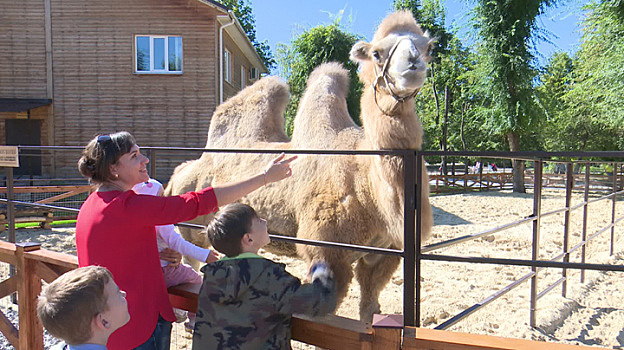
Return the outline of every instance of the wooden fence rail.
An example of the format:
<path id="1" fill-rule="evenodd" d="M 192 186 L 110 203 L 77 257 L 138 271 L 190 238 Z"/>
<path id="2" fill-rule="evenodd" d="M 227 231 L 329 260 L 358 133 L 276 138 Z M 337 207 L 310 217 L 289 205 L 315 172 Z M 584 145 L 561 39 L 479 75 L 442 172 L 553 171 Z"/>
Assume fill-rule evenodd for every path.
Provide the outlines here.
<path id="1" fill-rule="evenodd" d="M 83 193 L 88 193 L 94 189 L 91 185 L 64 185 L 62 186 L 19 186 L 13 187 L 13 193 L 18 194 L 47 193 L 55 193 L 60 192 L 62 193 L 33 202 L 36 204 L 50 204 Z M 40 228 L 50 229 L 50 225 L 54 220 L 71 219 L 75 219 L 77 214 L 65 215 L 61 217 L 54 217 L 52 211 L 48 209 L 32 208 L 16 209 L 15 223 L 24 223 L 39 222 Z M 5 231 L 5 226 L 9 221 L 7 217 L 6 209 L 0 208 L 0 232 Z M 7 194 L 7 187 L 0 187 L 0 194 Z"/>
<path id="2" fill-rule="evenodd" d="M 292 339 L 312 345 L 328 349 L 345 350 L 391 350 L 442 349 L 446 350 L 515 349 L 574 350 L 595 349 L 589 347 L 478 335 L 421 328 L 403 327 L 401 315 L 376 315 L 372 325 L 355 320 L 333 315 L 317 318 L 311 318 L 295 315 L 292 324 Z M 17 350 L 43 350 L 43 330 L 36 314 L 37 299 L 42 287 L 42 280 L 49 283 L 62 274 L 77 267 L 77 256 L 41 249 L 38 243 L 20 243 L 16 244 L 0 241 L 0 261 L 16 266 L 17 274 L 0 283 L 0 297 L 5 297 L 17 291 L 19 323 L 17 329 L 5 314 L 0 311 L 0 331 Z M 197 311 L 198 285 L 182 285 L 168 289 L 172 306 L 190 311 Z"/>

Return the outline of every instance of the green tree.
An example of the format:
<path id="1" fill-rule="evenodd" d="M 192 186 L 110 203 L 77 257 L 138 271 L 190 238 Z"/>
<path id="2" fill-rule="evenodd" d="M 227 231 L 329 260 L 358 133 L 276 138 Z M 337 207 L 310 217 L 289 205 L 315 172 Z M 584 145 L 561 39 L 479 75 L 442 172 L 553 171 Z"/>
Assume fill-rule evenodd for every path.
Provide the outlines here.
<path id="1" fill-rule="evenodd" d="M 291 91 L 292 96 L 286 112 L 286 130 L 288 134 L 292 135 L 293 120 L 297 110 L 300 99 L 306 87 L 307 80 L 313 69 L 323 63 L 334 61 L 342 63 L 345 68 L 349 70 L 350 82 L 349 93 L 347 97 L 347 107 L 352 118 L 359 124 L 360 100 L 362 85 L 359 81 L 357 74 L 358 66 L 349 59 L 350 48 L 361 38 L 342 29 L 337 21 L 329 25 L 321 25 L 308 30 L 303 33 L 293 41 L 291 46 L 279 45 L 276 51 L 280 69 L 280 75 L 287 78 Z"/>
<path id="2" fill-rule="evenodd" d="M 568 113 L 576 120 L 589 120 L 595 127 L 592 139 L 588 141 L 589 149 L 600 150 L 624 149 L 624 99 L 621 94 L 624 89 L 624 32 L 623 0 L 605 0 L 587 6 L 588 15 L 582 25 L 583 30 L 581 50 L 579 52 L 574 87 L 566 97 L 568 104 Z M 600 143 L 592 144 L 595 139 L 600 139 Z"/>
<path id="3" fill-rule="evenodd" d="M 232 11 L 239 21 L 243 29 L 264 63 L 266 67 L 270 69 L 276 67 L 276 62 L 267 40 L 261 42 L 256 38 L 255 20 L 249 0 L 216 0 L 220 3 L 231 9 Z"/>
<path id="4" fill-rule="evenodd" d="M 546 7 L 554 4 L 555 0 L 479 0 L 473 12 L 473 24 L 480 37 L 479 49 L 480 59 L 479 65 L 482 74 L 481 87 L 491 97 L 491 104 L 483 106 L 481 110 L 494 132 L 505 135 L 511 151 L 521 151 L 521 136 L 530 135 L 532 130 L 536 130 L 539 122 L 543 115 L 535 97 L 532 83 L 537 73 L 532 64 L 534 57 L 531 51 L 531 43 L 532 35 L 537 32 L 536 17 L 543 13 Z M 524 179 L 524 163 L 520 161 L 513 161 L 513 192 L 525 192 Z"/>

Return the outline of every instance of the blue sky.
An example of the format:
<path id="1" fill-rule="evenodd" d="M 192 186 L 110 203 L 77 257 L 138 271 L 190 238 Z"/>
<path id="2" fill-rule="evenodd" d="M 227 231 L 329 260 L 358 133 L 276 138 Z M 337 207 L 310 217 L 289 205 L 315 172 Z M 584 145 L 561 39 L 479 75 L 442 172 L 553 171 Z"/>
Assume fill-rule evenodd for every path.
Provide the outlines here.
<path id="1" fill-rule="evenodd" d="M 342 22 L 350 32 L 363 35 L 367 40 L 371 39 L 378 24 L 392 8 L 392 1 L 362 1 L 342 2 L 334 0 L 251 0 L 256 22 L 257 37 L 259 41 L 267 40 L 275 54 L 276 43 L 283 43 L 288 44 L 295 37 L 306 29 L 333 22 L 330 15 L 335 15 L 345 9 Z M 552 33 L 551 43 L 542 42 L 538 46 L 538 53 L 544 57 L 539 62 L 544 62 L 554 52 L 559 51 L 576 52 L 580 43 L 580 29 L 579 24 L 582 14 L 581 6 L 588 0 L 563 0 L 558 7 L 551 9 L 540 18 L 540 25 L 547 30 Z M 473 40 L 468 33 L 469 11 L 472 7 L 472 1 L 446 0 L 447 17 L 446 21 L 449 28 L 454 27 L 466 46 L 470 46 Z"/>

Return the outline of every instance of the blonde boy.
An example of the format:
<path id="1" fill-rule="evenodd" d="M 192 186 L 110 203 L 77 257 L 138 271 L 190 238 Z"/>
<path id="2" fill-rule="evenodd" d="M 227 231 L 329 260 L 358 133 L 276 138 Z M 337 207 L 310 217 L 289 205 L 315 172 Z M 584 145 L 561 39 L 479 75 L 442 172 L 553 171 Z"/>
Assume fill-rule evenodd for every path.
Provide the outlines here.
<path id="1" fill-rule="evenodd" d="M 86 266 L 66 273 L 61 276 L 44 288 L 38 299 L 37 313 L 44 327 L 51 335 L 64 341 L 53 349 L 78 350 L 105 350 L 108 338 L 113 332 L 128 322 L 130 318 L 124 291 L 119 289 L 108 269 L 97 266 Z"/>

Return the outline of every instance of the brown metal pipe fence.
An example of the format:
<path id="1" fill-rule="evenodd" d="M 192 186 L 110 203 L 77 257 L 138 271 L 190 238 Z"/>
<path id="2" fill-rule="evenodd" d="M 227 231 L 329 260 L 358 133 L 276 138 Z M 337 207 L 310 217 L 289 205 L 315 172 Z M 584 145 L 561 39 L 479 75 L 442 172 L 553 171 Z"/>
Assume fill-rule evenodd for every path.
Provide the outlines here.
<path id="1" fill-rule="evenodd" d="M 612 193 L 599 199 L 589 200 L 589 161 L 577 162 L 567 162 L 566 199 L 566 208 L 548 213 L 541 214 L 541 204 L 544 160 L 554 157 L 585 158 L 601 158 L 624 159 L 624 152 L 555 152 L 419 152 L 399 150 L 369 151 L 283 150 L 261 150 L 144 147 L 152 158 L 152 169 L 156 169 L 156 153 L 181 152 L 268 153 L 309 154 L 320 155 L 395 156 L 402 157 L 404 162 L 404 251 L 337 243 L 302 240 L 290 237 L 271 236 L 275 239 L 287 240 L 299 244 L 310 244 L 339 249 L 351 249 L 369 253 L 380 254 L 399 255 L 404 257 L 404 297 L 403 306 L 404 326 L 419 326 L 421 317 L 420 312 L 420 273 L 422 260 L 510 265 L 531 267 L 531 272 L 482 301 L 437 327 L 443 329 L 459 321 L 468 315 L 523 283 L 531 278 L 531 302 L 530 325 L 535 326 L 537 300 L 558 285 L 563 284 L 563 295 L 567 287 L 567 269 L 624 271 L 622 267 L 618 266 L 585 263 L 585 244 L 601 233 L 611 229 L 611 241 L 610 254 L 614 252 L 615 227 L 623 218 L 615 218 L 618 190 L 618 181 L 621 163 L 614 163 Z M 420 234 L 421 212 L 422 204 L 421 199 L 422 187 L 415 185 L 416 179 L 422 178 L 425 157 L 441 155 L 452 157 L 477 157 L 520 160 L 534 162 L 533 183 L 533 213 L 530 217 L 474 234 L 426 246 L 421 248 Z M 583 243 L 568 250 L 568 239 L 564 237 L 563 253 L 551 260 L 540 260 L 540 227 L 542 217 L 560 212 L 565 212 L 569 226 L 570 203 L 568 197 L 575 187 L 571 164 L 586 163 L 584 203 L 573 208 L 584 207 L 583 234 Z M 530 260 L 470 257 L 457 257 L 444 255 L 424 254 L 483 236 L 487 236 L 524 223 L 532 221 L 533 229 L 532 256 Z M 588 204 L 606 198 L 611 198 L 613 202 L 611 224 L 588 237 L 586 230 L 587 226 Z M 563 277 L 540 293 L 538 289 L 538 273 L 541 268 L 561 268 Z M 582 263 L 569 262 L 569 254 L 582 247 Z M 34 148 L 54 150 L 75 150 L 77 147 L 49 147 L 31 146 L 22 148 L 27 149 Z M 6 202 L 10 208 L 14 203 L 10 195 Z M 7 186 L 12 187 L 9 174 Z M 563 262 L 554 261 L 563 258 Z M 19 202 L 26 205 L 33 203 Z M 44 205 L 37 205 L 43 207 L 52 207 Z M 581 274 L 582 282 L 585 275 Z"/>

